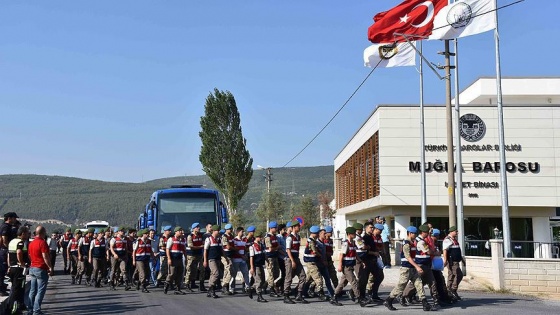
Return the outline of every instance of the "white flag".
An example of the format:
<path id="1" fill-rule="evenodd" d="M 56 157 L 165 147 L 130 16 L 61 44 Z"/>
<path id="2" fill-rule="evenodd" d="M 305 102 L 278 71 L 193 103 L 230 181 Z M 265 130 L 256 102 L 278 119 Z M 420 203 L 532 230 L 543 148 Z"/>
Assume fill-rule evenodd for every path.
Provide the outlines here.
<path id="1" fill-rule="evenodd" d="M 434 27 L 431 35 L 429 39 L 445 40 L 474 35 L 495 29 L 496 25 L 495 11 L 496 9 L 495 0 L 462 0 L 449 4 L 439 11 L 434 20 Z"/>
<path id="2" fill-rule="evenodd" d="M 374 44 L 364 50 L 364 62 L 366 67 L 370 67 L 372 68 L 378 65 L 378 67 L 388 67 L 411 66 L 415 66 L 416 53 L 413 47 L 407 42 L 402 43 Z"/>

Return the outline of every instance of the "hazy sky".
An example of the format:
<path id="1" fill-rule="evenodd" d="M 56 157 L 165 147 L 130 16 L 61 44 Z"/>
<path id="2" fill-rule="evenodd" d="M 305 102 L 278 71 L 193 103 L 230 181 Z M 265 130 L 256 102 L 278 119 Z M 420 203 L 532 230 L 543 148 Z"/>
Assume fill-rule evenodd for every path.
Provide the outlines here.
<path id="1" fill-rule="evenodd" d="M 362 52 L 368 46 L 367 31 L 374 14 L 399 4 L 394 0 L 319 1 L 275 1 L 269 0 L 217 1 L 4 1 L 0 4 L 0 174 L 26 173 L 70 176 L 115 181 L 140 181 L 170 176 L 202 174 L 198 157 L 201 144 L 198 134 L 206 96 L 215 88 L 231 91 L 236 98 L 248 147 L 256 165 L 279 167 L 292 158 L 334 114 L 371 69 L 363 67 Z M 560 1 L 528 0 L 499 12 L 503 76 L 558 76 L 560 65 L 557 59 Z M 331 165 L 335 156 L 379 103 L 418 103 L 418 75 L 413 67 L 378 69 L 330 126 L 291 166 Z M 461 88 L 465 88 L 478 77 L 495 75 L 493 33 L 488 33 L 460 40 Z M 444 103 L 444 83 L 432 75 L 426 74 L 425 103 Z M 436 63 L 444 62 L 436 52 L 443 49 L 443 42 L 425 43 L 425 54 Z M 514 2 L 499 0 L 499 6 Z"/>

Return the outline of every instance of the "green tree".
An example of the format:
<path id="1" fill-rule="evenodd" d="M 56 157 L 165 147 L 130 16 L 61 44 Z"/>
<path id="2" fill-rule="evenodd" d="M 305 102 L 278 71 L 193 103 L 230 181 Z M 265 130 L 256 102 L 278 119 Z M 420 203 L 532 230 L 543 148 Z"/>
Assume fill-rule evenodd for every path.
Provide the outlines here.
<path id="1" fill-rule="evenodd" d="M 319 225 L 320 221 L 319 206 L 315 205 L 311 197 L 303 197 L 297 206 L 297 209 L 300 215 L 303 217 L 306 227 L 309 227 L 313 225 Z"/>
<path id="2" fill-rule="evenodd" d="M 261 222 L 272 221 L 283 221 L 287 220 L 286 216 L 286 208 L 287 204 L 286 199 L 284 195 L 274 190 L 269 193 L 265 192 L 262 197 L 261 201 L 256 211 L 256 215 L 260 220 Z"/>
<path id="3" fill-rule="evenodd" d="M 318 193 L 317 198 L 319 205 L 319 209 L 320 213 L 321 221 L 326 220 L 328 220 L 328 224 L 332 225 L 332 221 L 334 218 L 336 214 L 336 209 L 331 209 L 330 205 L 334 197 L 333 196 L 332 192 L 328 190 L 324 191 L 322 191 Z"/>
<path id="4" fill-rule="evenodd" d="M 205 115 L 201 117 L 201 130 L 199 135 L 202 141 L 202 145 L 199 159 L 205 172 L 215 185 L 224 195 L 224 201 L 230 217 L 237 218 L 237 207 L 240 200 L 248 190 L 248 185 L 253 173 L 252 166 L 253 161 L 246 147 L 246 139 L 243 138 L 239 114 L 234 97 L 229 91 L 222 92 L 214 88 L 214 93 L 210 93 L 206 100 L 205 109 Z"/>

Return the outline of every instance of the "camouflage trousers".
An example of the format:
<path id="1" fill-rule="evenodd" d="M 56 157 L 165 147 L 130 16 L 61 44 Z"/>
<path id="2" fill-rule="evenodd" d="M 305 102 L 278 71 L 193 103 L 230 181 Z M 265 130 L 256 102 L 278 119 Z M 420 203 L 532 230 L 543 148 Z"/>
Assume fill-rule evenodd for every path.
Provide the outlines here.
<path id="1" fill-rule="evenodd" d="M 339 295 L 347 284 L 349 283 L 351 285 L 351 289 L 354 293 L 355 297 L 359 298 L 360 297 L 360 293 L 358 287 L 358 282 L 356 278 L 356 276 L 354 272 L 354 266 L 343 266 L 342 275 L 342 276 L 335 290 L 335 295 Z"/>
<path id="2" fill-rule="evenodd" d="M 394 298 L 402 294 L 409 281 L 413 282 L 415 289 L 416 287 L 418 297 L 421 300 L 425 299 L 423 288 L 422 281 L 418 273 L 415 268 L 401 267 L 400 272 L 399 280 L 396 287 L 392 290 L 389 296 L 390 298 Z"/>
<path id="3" fill-rule="evenodd" d="M 308 283 L 312 281 L 315 285 L 315 292 L 322 292 L 323 290 L 323 278 L 317 266 L 314 262 L 310 262 L 306 263 L 307 268 L 306 279 L 306 283 Z"/>
<path id="4" fill-rule="evenodd" d="M 187 283 L 190 281 L 195 281 L 197 280 L 204 281 L 205 277 L 205 269 L 203 266 L 203 259 L 202 255 L 188 255 L 187 258 L 186 272 L 185 283 Z"/>

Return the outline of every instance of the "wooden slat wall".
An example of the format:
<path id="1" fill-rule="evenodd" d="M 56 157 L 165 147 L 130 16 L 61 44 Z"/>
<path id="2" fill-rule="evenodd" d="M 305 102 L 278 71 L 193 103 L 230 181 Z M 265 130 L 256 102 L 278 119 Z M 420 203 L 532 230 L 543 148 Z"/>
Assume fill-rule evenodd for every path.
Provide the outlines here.
<path id="1" fill-rule="evenodd" d="M 335 172 L 336 190 L 337 208 L 341 208 L 378 196 L 380 192 L 379 173 L 379 144 L 378 133 L 376 133 L 369 139 Z"/>

